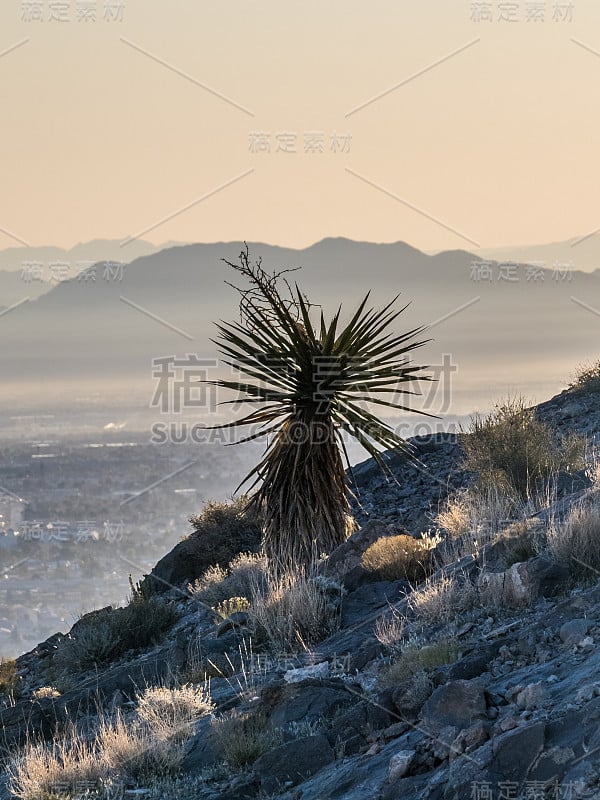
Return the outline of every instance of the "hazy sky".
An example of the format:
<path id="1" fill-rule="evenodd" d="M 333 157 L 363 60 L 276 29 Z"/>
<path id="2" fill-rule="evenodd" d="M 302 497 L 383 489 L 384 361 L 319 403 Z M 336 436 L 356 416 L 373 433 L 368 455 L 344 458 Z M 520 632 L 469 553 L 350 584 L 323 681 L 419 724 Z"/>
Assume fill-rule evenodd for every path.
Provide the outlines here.
<path id="1" fill-rule="evenodd" d="M 598 82 L 600 78 L 600 5 L 596 0 L 474 3 L 463 0 L 304 0 L 210 3 L 193 0 L 139 0 L 79 2 L 3 0 L 0 9 L 1 194 L 0 203 L 0 249 L 22 242 L 66 246 L 94 238 L 123 238 L 141 233 L 148 240 L 214 241 L 244 238 L 299 247 L 336 234 L 373 241 L 405 240 L 424 250 L 555 241 L 585 234 L 600 227 L 600 182 L 598 178 Z"/>

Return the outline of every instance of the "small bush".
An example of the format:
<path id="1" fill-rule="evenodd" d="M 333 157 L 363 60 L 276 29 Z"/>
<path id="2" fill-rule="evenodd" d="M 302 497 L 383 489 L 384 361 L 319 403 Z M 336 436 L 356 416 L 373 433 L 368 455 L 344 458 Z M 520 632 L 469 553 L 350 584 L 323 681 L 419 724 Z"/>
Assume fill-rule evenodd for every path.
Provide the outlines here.
<path id="1" fill-rule="evenodd" d="M 0 658 L 0 695 L 8 695 L 13 697 L 17 694 L 18 680 L 16 675 L 17 665 L 15 660 Z"/>
<path id="2" fill-rule="evenodd" d="M 524 499 L 533 493 L 541 481 L 546 481 L 558 470 L 570 470 L 581 466 L 585 448 L 584 440 L 577 437 L 563 439 L 544 423 L 537 419 L 533 409 L 527 408 L 521 396 L 496 405 L 491 413 L 485 416 L 475 415 L 472 419 L 470 432 L 462 437 L 462 443 L 465 454 L 463 468 L 476 474 L 476 484 L 480 487 L 495 486 L 509 493 L 515 492 Z"/>
<path id="3" fill-rule="evenodd" d="M 224 758 L 231 767 L 238 769 L 243 768 L 253 763 L 260 756 L 282 742 L 282 735 L 280 730 L 273 728 L 263 715 L 259 713 L 242 713 L 234 711 L 224 715 L 213 723 L 217 741 L 223 753 Z"/>
<path id="4" fill-rule="evenodd" d="M 77 788 L 84 784 L 91 784 L 99 787 L 109 774 L 109 767 L 93 744 L 81 739 L 74 738 L 49 744 L 29 744 L 20 752 L 11 757 L 7 765 L 8 787 L 13 796 L 22 800 L 49 800 L 57 795 L 58 790 L 64 796 L 64 792 L 75 795 Z"/>
<path id="5" fill-rule="evenodd" d="M 213 605 L 235 596 L 240 597 L 249 597 L 253 591 L 262 590 L 266 587 L 268 567 L 268 561 L 263 554 L 241 553 L 231 561 L 226 569 L 219 566 L 212 566 L 197 580 L 188 587 L 194 597 L 208 604 Z"/>
<path id="6" fill-rule="evenodd" d="M 470 493 L 466 490 L 462 490 L 455 495 L 447 499 L 443 510 L 438 513 L 435 519 L 438 526 L 449 534 L 450 537 L 456 540 L 466 539 L 476 528 L 476 524 L 474 520 L 472 497 Z"/>
<path id="7" fill-rule="evenodd" d="M 551 525 L 547 534 L 547 541 L 548 549 L 551 555 L 568 566 L 573 577 L 587 579 L 596 578 L 600 571 L 600 500 L 597 495 L 593 495 L 590 503 L 586 505 L 582 504 L 573 508 L 564 522 Z"/>
<path id="8" fill-rule="evenodd" d="M 395 609 L 392 609 L 392 615 L 379 617 L 376 622 L 375 627 L 375 636 L 380 643 L 389 650 L 394 653 L 398 652 L 401 648 L 406 626 L 406 619 L 401 616 Z"/>
<path id="9" fill-rule="evenodd" d="M 595 362 L 582 364 L 577 367 L 568 388 L 575 391 L 600 392 L 600 359 Z"/>
<path id="10" fill-rule="evenodd" d="M 37 700 L 42 699 L 52 699 L 57 698 L 61 696 L 60 692 L 54 687 L 49 686 L 45 686 L 37 689 L 32 692 L 32 698 Z"/>
<path id="11" fill-rule="evenodd" d="M 193 530 L 185 540 L 191 558 L 200 563 L 205 562 L 206 566 L 217 564 L 224 566 L 230 563 L 239 553 L 256 551 L 260 545 L 262 534 L 262 516 L 253 510 L 247 511 L 248 497 L 242 496 L 229 503 L 218 503 L 210 500 L 199 514 L 189 518 Z"/>
<path id="12" fill-rule="evenodd" d="M 428 672 L 438 667 L 455 662 L 459 655 L 459 648 L 457 640 L 452 638 L 448 639 L 445 638 L 424 646 L 420 641 L 412 640 L 401 651 L 398 657 L 384 674 L 383 682 L 386 686 L 404 682 L 423 672 Z"/>
<path id="13" fill-rule="evenodd" d="M 505 558 L 505 566 L 507 569 L 514 564 L 524 562 L 536 556 L 540 551 L 540 530 L 542 526 L 538 523 L 531 521 L 523 521 L 514 525 L 507 529 L 506 533 L 507 537 L 514 538 L 514 542 L 507 554 Z"/>
<path id="14" fill-rule="evenodd" d="M 460 491 L 447 499 L 445 508 L 436 516 L 436 522 L 446 534 L 434 553 L 436 565 L 440 567 L 453 563 L 468 555 L 477 556 L 483 547 L 494 541 L 498 533 L 502 531 L 515 519 L 524 513 L 525 503 L 515 492 L 502 490 L 493 485 L 485 487 L 474 485 Z"/>
<path id="15" fill-rule="evenodd" d="M 295 575 L 288 573 L 279 575 L 274 573 L 269 577 L 266 590 L 253 592 L 248 610 L 250 626 L 254 642 L 260 646 L 266 646 L 277 652 L 290 653 L 317 643 L 338 629 L 340 619 L 339 608 L 342 589 L 337 586 L 337 597 L 332 593 L 331 582 L 327 584 L 300 573 Z"/>
<path id="16" fill-rule="evenodd" d="M 147 780 L 150 776 L 174 773 L 180 765 L 185 751 L 183 742 L 177 737 L 159 737 L 148 725 L 136 720 L 126 721 L 119 711 L 114 720 L 101 719 L 97 743 L 103 760 L 115 775 L 136 780 Z"/>
<path id="17" fill-rule="evenodd" d="M 452 576 L 443 576 L 434 580 L 428 580 L 412 592 L 408 599 L 408 607 L 416 616 L 422 624 L 432 625 L 449 621 L 458 615 L 473 608 L 477 600 L 477 591 L 468 578 L 459 578 Z"/>
<path id="18" fill-rule="evenodd" d="M 165 686 L 148 687 L 137 698 L 137 712 L 140 717 L 160 739 L 174 739 L 178 741 L 184 741 L 192 734 L 193 723 L 200 717 L 210 713 L 214 708 L 209 693 L 206 689 L 188 684 L 175 688 L 169 688 Z"/>
<path id="19" fill-rule="evenodd" d="M 74 626 L 70 634 L 61 641 L 54 659 L 56 665 L 65 669 L 83 670 L 115 660 L 131 649 L 144 648 L 155 644 L 178 618 L 174 608 L 157 597 L 134 593 L 127 606 L 114 609 L 110 607 L 93 612 L 85 616 Z"/>
<path id="20" fill-rule="evenodd" d="M 370 572 L 375 573 L 382 580 L 392 581 L 400 579 L 406 579 L 412 581 L 419 581 L 426 577 L 430 564 L 430 549 L 427 542 L 405 534 L 400 534 L 394 536 L 382 537 L 369 546 L 362 556 L 361 560 L 362 566 Z"/>
<path id="21" fill-rule="evenodd" d="M 225 620 L 235 613 L 247 611 L 250 606 L 250 601 L 245 597 L 240 597 L 236 596 L 223 601 L 217 605 L 214 609 L 218 619 Z"/>

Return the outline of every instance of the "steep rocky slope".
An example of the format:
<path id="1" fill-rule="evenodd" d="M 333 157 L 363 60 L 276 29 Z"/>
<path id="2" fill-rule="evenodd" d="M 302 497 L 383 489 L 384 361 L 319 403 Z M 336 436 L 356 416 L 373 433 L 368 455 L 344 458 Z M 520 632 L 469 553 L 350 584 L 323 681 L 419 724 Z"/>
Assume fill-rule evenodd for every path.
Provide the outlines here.
<path id="1" fill-rule="evenodd" d="M 405 580 L 383 581 L 363 569 L 360 556 L 375 540 L 405 531 L 415 535 L 434 527 L 433 518 L 448 492 L 467 484 L 470 476 L 461 472 L 461 448 L 453 436 L 416 439 L 423 465 L 418 468 L 390 458 L 398 482 L 386 482 L 369 460 L 353 470 L 360 492 L 359 531 L 330 557 L 324 572 L 343 586 L 335 601 L 340 624 L 334 634 L 294 655 L 252 653 L 244 611 L 216 623 L 213 611 L 170 578 L 182 572 L 172 557 L 155 570 L 165 589 L 156 602 L 174 613 L 161 641 L 61 677 L 60 696 L 49 697 L 36 690 L 57 682 L 63 638 L 57 634 L 17 660 L 19 700 L 0 711 L 5 754 L 37 734 L 48 741 L 65 727 L 65 719 L 76 719 L 81 730 L 95 728 L 99 710 L 128 712 L 140 686 L 169 682 L 175 674 L 193 682 L 210 663 L 214 714 L 198 720 L 187 743 L 180 776 L 166 785 L 122 784 L 132 797 L 234 799 L 268 797 L 283 800 L 394 800 L 600 797 L 600 588 L 592 571 L 584 582 L 574 582 L 568 567 L 534 551 L 515 561 L 524 528 L 517 528 L 458 561 L 439 568 L 430 579 L 433 583 L 453 579 L 471 592 L 468 604 L 459 592 L 452 607 L 441 603 L 438 616 L 422 614 L 411 585 Z M 223 744 L 216 735 L 213 719 L 232 709 L 258 717 L 279 735 L 270 748 L 243 770 L 223 768 Z M 591 448 L 600 432 L 600 394 L 566 392 L 537 407 L 537 415 L 562 431 L 586 434 Z M 562 477 L 556 502 L 529 518 L 526 529 L 543 530 L 548 523 L 564 517 L 576 503 L 597 503 L 597 490 L 583 472 Z"/>

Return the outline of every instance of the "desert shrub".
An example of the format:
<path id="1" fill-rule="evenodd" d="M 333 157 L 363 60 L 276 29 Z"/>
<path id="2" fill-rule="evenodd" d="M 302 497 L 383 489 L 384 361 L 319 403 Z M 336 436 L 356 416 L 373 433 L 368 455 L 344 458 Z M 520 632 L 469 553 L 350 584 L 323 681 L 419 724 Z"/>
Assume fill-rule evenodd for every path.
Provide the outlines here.
<path id="1" fill-rule="evenodd" d="M 55 796 L 59 786 L 62 795 L 75 796 L 77 788 L 84 784 L 91 784 L 99 787 L 108 776 L 109 767 L 92 743 L 76 738 L 47 744 L 31 743 L 10 758 L 6 768 L 9 792 L 20 800 L 49 800 Z"/>
<path id="2" fill-rule="evenodd" d="M 410 641 L 403 647 L 398 656 L 383 676 L 383 684 L 391 685 L 409 680 L 423 672 L 427 673 L 438 667 L 455 662 L 459 655 L 459 648 L 457 640 L 453 638 L 443 638 L 432 643 L 425 645 L 419 640 Z"/>
<path id="3" fill-rule="evenodd" d="M 239 612 L 246 612 L 250 606 L 250 601 L 245 597 L 235 596 L 221 602 L 214 609 L 218 619 L 225 620 L 233 614 Z"/>
<path id="4" fill-rule="evenodd" d="M 74 625 L 69 635 L 61 641 L 54 659 L 56 665 L 65 669 L 85 670 L 96 665 L 113 661 L 132 649 L 145 648 L 158 642 L 163 635 L 177 619 L 177 614 L 172 605 L 166 603 L 158 597 L 135 592 L 126 607 L 114 609 L 110 607 L 93 612 L 85 616 Z"/>
<path id="5" fill-rule="evenodd" d="M 232 597 L 249 597 L 253 591 L 264 589 L 267 581 L 268 563 L 266 558 L 263 554 L 239 553 L 229 564 L 225 569 L 217 565 L 209 567 L 199 579 L 189 586 L 189 590 L 193 597 L 213 606 Z"/>
<path id="6" fill-rule="evenodd" d="M 282 742 L 281 731 L 273 727 L 262 713 L 255 712 L 242 713 L 235 710 L 225 714 L 213 722 L 217 742 L 227 763 L 232 767 L 237 769 L 245 767 L 254 762 L 260 756 Z"/>
<path id="7" fill-rule="evenodd" d="M 445 531 L 454 539 L 462 539 L 467 537 L 474 532 L 476 525 L 474 521 L 472 495 L 465 489 L 446 499 L 444 508 L 436 515 L 435 520 L 438 526 Z"/>
<path id="8" fill-rule="evenodd" d="M 193 598 L 208 604 L 214 604 L 226 598 L 226 590 L 222 587 L 227 577 L 227 570 L 219 565 L 210 565 L 205 571 L 197 580 L 188 585 L 188 590 Z"/>
<path id="9" fill-rule="evenodd" d="M 585 363 L 578 366 L 575 371 L 569 384 L 569 389 L 577 391 L 600 392 L 600 358 L 592 363 Z"/>
<path id="10" fill-rule="evenodd" d="M 504 534 L 509 540 L 514 539 L 513 543 L 505 557 L 505 567 L 508 568 L 514 564 L 524 562 L 538 555 L 542 548 L 542 540 L 541 531 L 543 527 L 538 521 L 526 520 L 514 524 L 507 529 Z"/>
<path id="11" fill-rule="evenodd" d="M 513 491 L 501 489 L 494 485 L 485 486 L 474 485 L 460 491 L 448 498 L 444 508 L 434 519 L 446 536 L 436 549 L 434 556 L 437 567 L 455 562 L 467 555 L 476 555 L 487 544 L 493 541 L 498 533 L 503 530 L 515 519 L 524 513 L 524 501 Z"/>
<path id="12" fill-rule="evenodd" d="M 559 561 L 566 564 L 574 578 L 583 578 L 588 580 L 597 576 L 600 570 L 600 500 L 597 495 L 593 495 L 591 501 L 586 504 L 580 504 L 574 507 L 563 522 L 556 522 L 551 525 L 547 533 L 547 544 L 550 554 Z"/>
<path id="13" fill-rule="evenodd" d="M 9 695 L 14 697 L 17 693 L 18 685 L 18 679 L 16 674 L 17 670 L 16 660 L 0 658 L 0 695 Z"/>
<path id="14" fill-rule="evenodd" d="M 249 499 L 245 496 L 241 496 L 228 503 L 208 502 L 200 514 L 191 516 L 189 520 L 194 529 L 185 540 L 186 548 L 190 553 L 190 557 L 199 563 L 205 563 L 205 567 L 215 564 L 224 566 L 230 563 L 239 553 L 256 551 L 260 545 L 262 534 L 262 515 L 255 510 L 245 510 Z"/>
<path id="15" fill-rule="evenodd" d="M 328 636 L 339 626 L 340 612 L 341 587 L 331 581 L 323 581 L 300 572 L 296 574 L 275 572 L 269 576 L 266 590 L 253 592 L 248 610 L 249 620 L 253 641 L 259 646 L 266 646 L 275 651 L 289 653 L 317 643 Z"/>
<path id="16" fill-rule="evenodd" d="M 184 743 L 191 733 L 191 721 L 212 708 L 208 693 L 185 686 L 175 690 L 148 689 L 138 699 L 138 716 L 127 721 L 119 710 L 113 719 L 101 713 L 96 734 L 92 739 L 82 735 L 74 725 L 69 725 L 62 737 L 50 743 L 31 742 L 9 759 L 6 769 L 9 789 L 18 800 L 50 800 L 54 798 L 79 796 L 82 785 L 90 786 L 91 796 L 112 796 L 102 790 L 113 782 L 126 780 L 147 781 L 153 777 L 174 774 L 180 765 L 185 751 Z"/>
<path id="17" fill-rule="evenodd" d="M 113 774 L 135 780 L 146 780 L 149 776 L 175 773 L 180 765 L 185 753 L 184 743 L 177 737 L 168 737 L 158 736 L 150 726 L 139 720 L 127 721 L 119 711 L 114 719 L 101 718 L 97 744 L 102 758 Z"/>
<path id="18" fill-rule="evenodd" d="M 49 686 L 43 686 L 33 691 L 31 695 L 33 699 L 53 699 L 61 696 L 59 691 L 55 687 Z"/>
<path id="19" fill-rule="evenodd" d="M 375 636 L 380 643 L 391 652 L 397 653 L 401 648 L 404 637 L 406 625 L 406 619 L 399 614 L 393 607 L 391 616 L 382 616 L 377 619 L 374 630 Z"/>
<path id="20" fill-rule="evenodd" d="M 179 616 L 172 605 L 163 601 L 157 597 L 151 597 L 147 599 L 143 597 L 133 597 L 127 606 L 117 610 L 123 630 L 122 638 L 122 645 L 126 650 L 130 649 L 145 648 L 158 642 L 166 631 L 174 624 Z"/>
<path id="21" fill-rule="evenodd" d="M 466 577 L 442 576 L 432 580 L 428 580 L 412 591 L 408 598 L 408 607 L 415 615 L 422 624 L 432 625 L 449 621 L 459 614 L 472 609 L 477 601 L 477 592 L 471 581 Z"/>
<path id="22" fill-rule="evenodd" d="M 476 474 L 476 486 L 483 487 L 495 486 L 508 493 L 514 492 L 524 498 L 533 493 L 540 482 L 548 481 L 552 474 L 560 470 L 570 470 L 582 466 L 585 447 L 584 440 L 577 437 L 562 438 L 549 426 L 537 419 L 533 409 L 527 408 L 523 397 L 515 397 L 496 405 L 491 413 L 485 416 L 475 415 L 472 419 L 469 433 L 460 437 L 465 454 L 463 467 Z"/>
<path id="23" fill-rule="evenodd" d="M 586 468 L 586 475 L 590 481 L 592 485 L 592 490 L 596 492 L 600 491 L 600 459 L 599 461 L 596 454 Z"/>
<path id="24" fill-rule="evenodd" d="M 200 717 L 210 713 L 214 707 L 210 697 L 210 693 L 205 687 L 196 687 L 190 684 L 185 684 L 179 687 L 171 688 L 164 686 L 147 687 L 142 693 L 137 696 L 137 711 L 138 715 L 160 739 L 174 739 L 178 741 L 185 741 L 193 732 L 193 723 Z"/>
<path id="25" fill-rule="evenodd" d="M 369 546 L 362 556 L 361 560 L 362 566 L 370 572 L 375 573 L 382 580 L 392 581 L 400 579 L 407 579 L 413 581 L 418 581 L 426 578 L 430 565 L 430 548 L 425 540 L 417 539 L 407 534 L 401 534 L 393 536 L 382 537 Z"/>

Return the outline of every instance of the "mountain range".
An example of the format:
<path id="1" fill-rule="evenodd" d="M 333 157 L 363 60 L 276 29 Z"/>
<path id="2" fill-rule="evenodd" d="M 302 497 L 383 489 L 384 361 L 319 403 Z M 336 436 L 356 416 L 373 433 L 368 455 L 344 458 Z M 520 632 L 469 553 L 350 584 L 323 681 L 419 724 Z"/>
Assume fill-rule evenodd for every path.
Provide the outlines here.
<path id="1" fill-rule="evenodd" d="M 428 255 L 403 242 L 379 244 L 329 237 L 301 250 L 248 242 L 251 259 L 261 258 L 266 271 L 302 268 L 286 276 L 292 282 L 297 281 L 310 300 L 330 314 L 341 301 L 348 315 L 369 290 L 373 306 L 382 306 L 399 293 L 399 304 L 410 303 L 395 324 L 401 329 L 429 325 L 425 337 L 434 339 L 415 354 L 415 361 L 439 366 L 447 353 L 457 369 L 454 379 L 454 401 L 462 395 L 461 409 L 472 409 L 480 398 L 523 386 L 542 396 L 558 389 L 576 363 L 596 357 L 600 312 L 600 271 L 586 272 L 564 264 L 546 266 L 486 264 L 481 255 L 457 250 Z M 13 304 L 0 293 L 0 306 L 17 305 L 0 316 L 0 359 L 5 384 L 37 385 L 42 380 L 56 388 L 62 381 L 95 382 L 100 386 L 115 378 L 131 387 L 151 382 L 153 358 L 194 353 L 210 358 L 216 354 L 214 321 L 237 318 L 239 296 L 225 281 L 236 283 L 238 276 L 222 259 L 236 262 L 243 245 L 242 241 L 173 246 L 136 258 L 120 268 L 104 260 L 35 298 L 26 292 Z"/>

